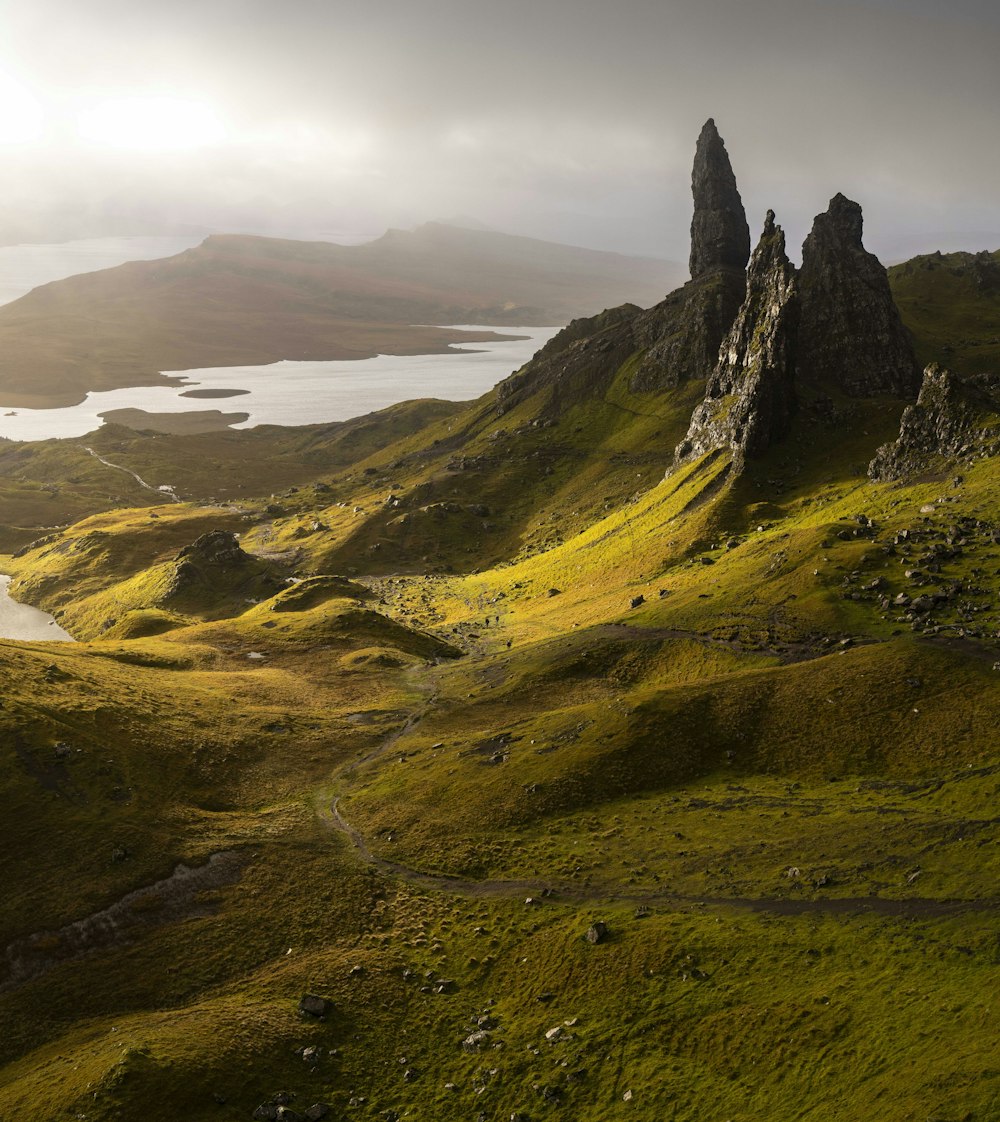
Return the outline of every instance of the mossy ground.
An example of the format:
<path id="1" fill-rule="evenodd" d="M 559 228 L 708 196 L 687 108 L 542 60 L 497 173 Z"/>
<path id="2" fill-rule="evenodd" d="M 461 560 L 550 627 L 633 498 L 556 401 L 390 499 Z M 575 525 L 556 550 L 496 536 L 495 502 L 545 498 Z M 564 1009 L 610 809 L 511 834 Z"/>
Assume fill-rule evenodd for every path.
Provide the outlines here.
<path id="1" fill-rule="evenodd" d="M 45 971 L 0 991 L 0 1118 L 244 1119 L 279 1088 L 332 1105 L 334 1118 L 439 1120 L 573 1118 L 986 1120 L 1000 1118 L 994 997 L 1000 963 L 996 796 L 1000 793 L 1000 557 L 996 462 L 903 485 L 871 485 L 864 466 L 898 424 L 900 401 L 834 402 L 834 419 L 806 404 L 788 441 L 734 484 L 721 457 L 660 478 L 691 409 L 686 395 L 630 396 L 626 363 L 603 396 L 545 428 L 545 391 L 498 421 L 492 397 L 459 410 L 426 404 L 343 429 L 236 435 L 215 453 L 199 439 L 111 435 L 100 453 L 159 483 L 156 463 L 183 473 L 194 502 L 140 509 L 96 502 L 52 541 L 9 562 L 23 592 L 91 640 L 77 645 L 0 643 L 3 680 L 0 844 L 7 855 L 1 946 L 52 949 Z M 236 530 L 265 567 L 300 582 L 250 597 L 233 587 L 178 606 L 161 603 L 156 574 L 182 548 L 212 528 Z M 186 916 L 158 924 L 156 897 L 137 906 L 146 921 L 73 957 L 59 952 L 62 928 L 220 851 L 238 855 L 240 879 L 207 891 Z M 935 607 L 932 626 L 893 604 L 899 594 L 959 582 L 963 593 Z M 239 448 L 253 450 L 245 499 L 203 506 L 236 476 Z M 324 1022 L 296 1012 L 305 991 L 334 1002 Z M 284 487 L 261 487 L 263 449 L 273 450 Z M 951 540 L 929 577 L 905 575 Z M 599 919 L 610 936 L 594 946 L 583 935 Z M 323 1050 L 314 1067 L 297 1051 L 310 1044 Z M 37 467 L 52 448 L 25 454 Z"/>

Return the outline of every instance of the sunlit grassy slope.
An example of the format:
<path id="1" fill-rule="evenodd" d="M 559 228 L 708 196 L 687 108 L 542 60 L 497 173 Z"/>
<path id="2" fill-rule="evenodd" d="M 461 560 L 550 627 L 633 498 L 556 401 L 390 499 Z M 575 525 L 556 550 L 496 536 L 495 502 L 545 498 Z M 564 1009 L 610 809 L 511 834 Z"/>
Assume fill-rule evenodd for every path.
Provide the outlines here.
<path id="1" fill-rule="evenodd" d="M 331 1119 L 631 1119 L 986 1120 L 1000 1118 L 994 995 L 1000 969 L 997 815 L 1000 712 L 1000 468 L 994 458 L 893 486 L 868 482 L 866 463 L 897 428 L 902 401 L 837 401 L 834 421 L 805 402 L 790 438 L 734 481 L 722 456 L 665 475 L 697 391 L 630 395 L 626 362 L 579 400 L 554 404 L 545 385 L 501 416 L 493 394 L 468 407 L 417 404 L 344 427 L 183 439 L 101 433 L 100 454 L 196 501 L 156 506 L 81 502 L 81 519 L 5 564 L 22 596 L 55 611 L 86 643 L 0 645 L 5 910 L 0 925 L 0 1119 L 244 1119 L 292 1094 L 290 1119 L 329 1103 Z M 214 529 L 237 534 L 250 560 L 215 564 L 183 551 Z M 32 480 L 62 451 L 50 445 L 21 453 Z M 323 1021 L 297 1010 L 305 992 L 332 1002 Z M 197 561 L 197 580 L 175 582 L 180 556 Z M 904 601 L 935 593 L 933 608 L 915 614 Z M 247 487 L 235 494 L 243 450 Z"/>

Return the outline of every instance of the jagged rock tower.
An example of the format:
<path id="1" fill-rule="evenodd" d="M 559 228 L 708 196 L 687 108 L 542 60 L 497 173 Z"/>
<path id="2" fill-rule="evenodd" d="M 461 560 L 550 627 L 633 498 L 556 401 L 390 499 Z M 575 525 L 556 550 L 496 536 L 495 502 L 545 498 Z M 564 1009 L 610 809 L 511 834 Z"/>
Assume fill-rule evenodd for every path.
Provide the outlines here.
<path id="1" fill-rule="evenodd" d="M 780 226 L 775 225 L 773 210 L 768 212 L 765 226 L 749 268 L 746 299 L 720 351 L 717 364 L 708 382 L 705 400 L 695 409 L 687 436 L 677 449 L 674 462 L 680 463 L 717 449 L 731 448 L 737 470 L 747 456 L 757 456 L 786 434 L 796 407 L 794 355 L 799 313 L 796 289 L 796 272 L 785 252 L 785 236 Z"/>
<path id="2" fill-rule="evenodd" d="M 815 384 L 833 387 L 850 396 L 873 396 L 883 394 L 914 397 L 920 388 L 920 372 L 909 340 L 890 291 L 886 270 L 875 256 L 867 252 L 862 245 L 863 217 L 860 205 L 839 194 L 832 199 L 826 212 L 816 216 L 812 230 L 804 242 L 800 277 L 801 319 L 798 365 L 801 378 Z"/>

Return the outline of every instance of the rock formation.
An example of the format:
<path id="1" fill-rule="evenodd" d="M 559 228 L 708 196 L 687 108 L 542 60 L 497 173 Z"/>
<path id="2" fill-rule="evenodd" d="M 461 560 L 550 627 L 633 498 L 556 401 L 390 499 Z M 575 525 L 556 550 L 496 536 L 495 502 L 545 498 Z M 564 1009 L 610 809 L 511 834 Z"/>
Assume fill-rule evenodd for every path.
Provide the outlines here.
<path id="1" fill-rule="evenodd" d="M 784 232 L 774 221 L 774 212 L 769 210 L 761 239 L 750 264 L 745 301 L 720 351 L 718 362 L 708 382 L 705 400 L 695 409 L 687 436 L 677 449 L 674 462 L 679 463 L 718 449 L 731 448 L 738 468 L 745 458 L 757 456 L 786 434 L 796 407 L 795 384 L 795 348 L 798 313 L 795 270 L 786 256 Z"/>
<path id="2" fill-rule="evenodd" d="M 1000 377 L 985 375 L 964 381 L 936 363 L 926 367 L 917 403 L 907 407 L 902 415 L 898 440 L 880 447 L 869 467 L 869 477 L 877 483 L 913 478 L 922 473 L 973 461 L 983 456 L 1000 454 Z"/>
<path id="3" fill-rule="evenodd" d="M 895 395 L 913 398 L 919 387 L 919 372 L 909 340 L 890 291 L 886 271 L 876 257 L 865 250 L 862 244 L 863 217 L 860 205 L 839 194 L 831 200 L 828 211 L 816 217 L 812 230 L 805 241 L 800 279 L 801 323 L 798 366 L 801 377 L 815 384 L 834 387 L 851 396 Z"/>
<path id="4" fill-rule="evenodd" d="M 691 228 L 690 271 L 693 280 L 718 268 L 745 269 L 750 256 L 750 232 L 741 198 L 728 154 L 713 119 L 708 119 L 698 139 L 692 175 L 692 191 L 694 198 L 694 212 Z"/>
<path id="5" fill-rule="evenodd" d="M 647 352 L 630 386 L 638 392 L 671 388 L 689 380 L 707 378 L 714 366 L 720 346 L 736 316 L 746 292 L 745 270 L 750 254 L 750 234 L 732 166 L 713 119 L 707 121 L 698 140 L 692 174 L 693 211 L 690 259 L 691 281 L 636 323 L 636 340 Z"/>

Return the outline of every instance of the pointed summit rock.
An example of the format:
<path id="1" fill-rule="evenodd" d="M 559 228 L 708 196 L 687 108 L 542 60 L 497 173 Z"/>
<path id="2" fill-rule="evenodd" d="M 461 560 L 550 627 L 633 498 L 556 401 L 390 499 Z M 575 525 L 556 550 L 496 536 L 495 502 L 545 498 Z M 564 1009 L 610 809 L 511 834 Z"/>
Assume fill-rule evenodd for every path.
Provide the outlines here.
<path id="1" fill-rule="evenodd" d="M 698 139 L 692 175 L 692 190 L 694 198 L 694 212 L 691 229 L 690 271 L 693 280 L 719 267 L 745 269 L 750 256 L 750 234 L 744 209 L 728 154 L 713 119 L 708 119 Z"/>
<path id="2" fill-rule="evenodd" d="M 746 294 L 746 266 L 750 253 L 750 237 L 744 210 L 726 149 L 712 119 L 706 123 L 698 140 L 692 174 L 694 202 L 690 264 L 692 279 L 636 323 L 636 342 L 646 352 L 629 385 L 635 393 L 670 389 L 690 380 L 706 380 L 716 364 L 719 348 L 731 326 Z"/>
<path id="3" fill-rule="evenodd" d="M 831 385 L 851 396 L 897 395 L 915 397 L 921 381 L 913 350 L 890 291 L 887 274 L 879 260 L 862 246 L 863 219 L 861 206 L 839 193 L 831 200 L 828 211 L 817 216 L 804 245 L 800 278 L 801 324 L 798 364 L 801 376 L 812 383 Z"/>
<path id="4" fill-rule="evenodd" d="M 787 433 L 797 405 L 794 384 L 798 303 L 796 293 L 796 273 L 785 252 L 785 236 L 780 226 L 775 226 L 773 210 L 768 212 L 761 239 L 750 262 L 745 300 L 721 348 L 717 364 L 708 382 L 706 397 L 693 414 L 688 434 L 675 453 L 675 465 L 716 450 L 732 449 L 735 469 L 740 470 L 745 459 L 759 456 Z"/>

